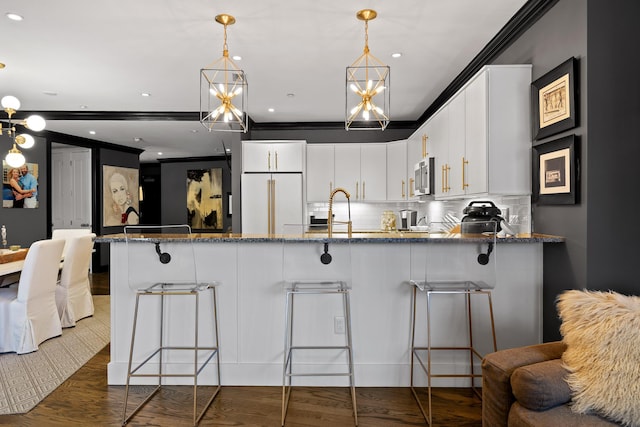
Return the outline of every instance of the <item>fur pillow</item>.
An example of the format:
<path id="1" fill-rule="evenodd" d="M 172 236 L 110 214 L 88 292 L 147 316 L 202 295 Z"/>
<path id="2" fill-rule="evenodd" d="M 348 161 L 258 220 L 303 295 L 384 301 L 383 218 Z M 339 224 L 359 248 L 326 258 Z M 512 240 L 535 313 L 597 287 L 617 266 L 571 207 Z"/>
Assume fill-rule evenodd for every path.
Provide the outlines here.
<path id="1" fill-rule="evenodd" d="M 567 381 L 572 391 L 573 411 L 579 413 L 596 413 L 627 426 L 640 426 L 640 297 L 626 296 L 612 292 L 579 291 L 571 290 L 559 295 L 557 307 L 562 320 L 561 331 L 567 349 L 561 359 L 570 372 Z"/>

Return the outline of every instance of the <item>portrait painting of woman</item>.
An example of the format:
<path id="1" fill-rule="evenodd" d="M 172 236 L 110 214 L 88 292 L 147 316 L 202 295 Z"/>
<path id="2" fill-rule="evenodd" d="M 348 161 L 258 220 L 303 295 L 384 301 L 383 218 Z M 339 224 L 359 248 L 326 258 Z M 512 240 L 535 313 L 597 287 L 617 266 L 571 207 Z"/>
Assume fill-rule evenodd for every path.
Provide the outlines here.
<path id="1" fill-rule="evenodd" d="M 139 174 L 137 169 L 103 165 L 103 225 L 107 226 L 134 225 L 139 223 L 138 176 Z"/>

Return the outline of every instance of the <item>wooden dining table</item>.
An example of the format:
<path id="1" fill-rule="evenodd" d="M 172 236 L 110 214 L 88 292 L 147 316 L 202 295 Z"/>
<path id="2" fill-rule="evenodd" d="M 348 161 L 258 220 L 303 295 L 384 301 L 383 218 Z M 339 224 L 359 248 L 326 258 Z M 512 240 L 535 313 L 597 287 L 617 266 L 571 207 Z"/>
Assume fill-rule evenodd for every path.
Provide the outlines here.
<path id="1" fill-rule="evenodd" d="M 19 277 L 18 273 L 22 271 L 28 249 L 20 249 L 16 251 L 12 251 L 1 249 L 0 252 L 0 286 L 7 286 L 18 281 Z"/>

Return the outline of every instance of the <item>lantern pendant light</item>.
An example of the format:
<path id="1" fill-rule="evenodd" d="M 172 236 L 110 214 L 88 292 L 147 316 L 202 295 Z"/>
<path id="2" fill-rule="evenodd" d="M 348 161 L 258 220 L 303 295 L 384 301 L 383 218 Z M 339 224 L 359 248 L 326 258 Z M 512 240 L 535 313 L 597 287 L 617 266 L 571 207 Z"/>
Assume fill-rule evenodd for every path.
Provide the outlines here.
<path id="1" fill-rule="evenodd" d="M 368 42 L 368 22 L 377 17 L 377 12 L 370 9 L 366 9 L 358 11 L 355 17 L 365 22 L 365 42 L 363 54 L 350 66 L 346 68 L 346 93 L 345 130 L 384 130 L 389 123 L 390 119 L 389 109 L 390 105 L 390 93 L 389 89 L 390 75 L 390 68 L 370 53 Z"/>
<path id="2" fill-rule="evenodd" d="M 227 42 L 227 27 L 237 22 L 233 16 L 225 14 L 215 16 L 216 21 L 224 26 L 224 40 L 222 57 L 200 70 L 200 122 L 210 131 L 248 132 L 248 115 L 247 111 L 248 99 L 248 86 L 245 73 L 229 57 Z"/>

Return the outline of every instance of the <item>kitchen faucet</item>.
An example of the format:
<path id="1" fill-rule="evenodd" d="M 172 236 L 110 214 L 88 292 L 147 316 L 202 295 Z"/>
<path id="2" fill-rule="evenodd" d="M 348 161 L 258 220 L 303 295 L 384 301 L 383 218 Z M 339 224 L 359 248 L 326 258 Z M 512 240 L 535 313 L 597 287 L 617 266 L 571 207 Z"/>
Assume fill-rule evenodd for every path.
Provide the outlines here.
<path id="1" fill-rule="evenodd" d="M 346 222 L 348 229 L 348 237 L 351 238 L 352 236 L 352 225 L 350 209 L 350 193 L 343 188 L 337 187 L 330 194 L 329 200 L 328 221 L 327 219 L 328 227 L 328 237 L 330 238 L 332 237 L 333 215 L 332 208 L 333 210 L 333 200 L 336 193 L 340 192 L 344 193 L 347 199 L 348 205 L 348 221 Z M 336 222 L 341 224 L 345 224 L 345 222 Z"/>

